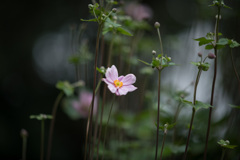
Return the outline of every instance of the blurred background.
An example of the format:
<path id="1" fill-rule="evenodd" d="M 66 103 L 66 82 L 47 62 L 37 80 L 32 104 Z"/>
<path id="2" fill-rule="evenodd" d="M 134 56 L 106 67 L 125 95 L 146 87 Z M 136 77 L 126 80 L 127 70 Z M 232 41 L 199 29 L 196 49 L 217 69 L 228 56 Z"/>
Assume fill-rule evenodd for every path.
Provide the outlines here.
<path id="1" fill-rule="evenodd" d="M 40 149 L 40 121 L 29 119 L 29 115 L 46 114 L 51 114 L 53 105 L 60 91 L 55 86 L 59 80 L 66 80 L 73 84 L 77 79 L 75 67 L 68 58 L 79 52 L 88 53 L 89 57 L 85 56 L 88 65 L 81 63 L 78 69 L 80 79 L 85 81 L 86 89 L 91 91 L 93 80 L 93 62 L 97 25 L 92 22 L 81 22 L 81 18 L 90 19 L 88 5 L 92 1 L 75 0 L 63 1 L 53 0 L 49 1 L 7 1 L 1 3 L 1 17 L 0 74 L 0 159 L 7 160 L 21 159 L 22 141 L 20 134 L 22 127 L 29 132 L 27 152 L 27 159 L 39 159 Z M 114 39 L 112 64 L 116 65 L 120 73 L 124 75 L 130 72 L 136 74 L 138 90 L 118 99 L 115 105 L 119 108 L 124 105 L 122 114 L 113 116 L 113 125 L 118 126 L 118 121 L 123 129 L 127 129 L 130 133 L 121 132 L 120 136 L 126 136 L 123 141 L 130 141 L 142 136 L 146 138 L 154 134 L 154 115 L 149 110 L 156 110 L 157 97 L 156 93 L 157 75 L 156 71 L 143 70 L 144 65 L 136 60 L 140 59 L 150 62 L 152 58 L 152 50 L 160 51 L 157 33 L 153 25 L 155 21 L 159 21 L 161 25 L 160 29 L 165 53 L 173 58 L 171 59 L 180 66 L 169 68 L 163 71 L 162 83 L 163 89 L 162 99 L 163 111 L 168 116 L 163 116 L 163 121 L 174 115 L 176 108 L 178 102 L 172 97 L 183 90 L 191 94 L 193 90 L 192 82 L 196 78 L 197 70 L 190 62 L 199 60 L 196 53 L 201 52 L 205 55 L 209 53 L 193 39 L 205 36 L 209 32 L 214 32 L 216 8 L 207 6 L 213 2 L 209 0 L 171 0 L 151 1 L 143 0 L 141 1 L 122 1 L 115 7 L 132 18 L 135 22 L 141 22 L 138 27 L 129 28 L 134 36 L 127 39 L 115 36 Z M 214 109 L 212 135 L 209 146 L 209 158 L 220 159 L 221 148 L 215 143 L 221 139 L 229 139 L 232 144 L 240 145 L 239 109 L 231 108 L 229 104 L 240 106 L 240 92 L 239 85 L 233 71 L 229 51 L 226 47 L 219 54 L 219 69 L 216 87 L 216 109 Z M 85 132 L 86 118 L 73 118 L 63 108 L 63 103 L 57 113 L 56 123 L 53 142 L 52 159 L 82 159 Z M 240 1 L 235 0 L 224 2 L 233 9 L 223 9 L 220 24 L 220 32 L 225 36 L 240 42 Z M 196 159 L 202 159 L 208 111 L 202 110 L 197 113 L 195 130 L 193 131 L 192 142 L 193 147 L 190 152 L 189 157 Z M 211 90 L 213 64 L 209 71 L 203 74 L 200 81 L 198 92 L 198 99 L 208 103 Z M 122 152 L 127 153 L 124 157 L 119 156 L 118 159 L 128 158 L 133 159 L 139 159 L 138 154 L 140 142 L 133 146 L 132 154 L 127 152 L 125 147 L 116 149 L 116 155 L 124 155 Z M 190 120 L 191 110 L 187 107 L 180 112 L 181 123 L 186 126 Z M 237 66 L 238 73 L 240 74 L 240 59 L 239 48 L 233 50 L 234 60 Z M 227 153 L 228 159 L 239 159 L 240 147 Z M 177 137 L 182 137 L 179 143 L 184 144 L 187 130 L 178 126 L 179 132 Z M 136 122 L 145 126 L 144 131 L 139 130 L 131 131 L 132 124 L 137 127 Z M 106 33 L 105 52 L 109 48 L 112 35 Z M 121 138 L 113 137 L 113 145 L 121 143 Z M 183 150 L 181 146 L 174 155 L 181 157 Z M 146 151 L 146 159 L 154 155 L 154 151 Z M 174 152 L 166 149 L 165 156 L 169 158 Z M 50 121 L 46 121 L 46 143 L 47 138 Z M 129 60 L 123 59 L 127 53 L 132 53 Z M 111 103 L 111 96 L 107 90 L 108 96 L 107 102 Z M 107 65 L 107 59 L 103 56 L 103 64 Z M 130 47 L 122 42 L 129 42 Z M 139 121 L 132 117 L 139 116 Z M 192 100 L 191 95 L 185 99 Z M 145 6 L 137 8 L 137 4 Z M 152 118 L 150 122 L 146 122 L 148 118 Z M 64 102 L 71 101 L 67 98 Z M 145 134 L 145 129 L 150 131 Z M 112 131 L 118 132 L 112 127 Z M 113 158 L 110 154 L 108 159 Z M 134 5 L 129 8 L 130 3 Z M 129 122 L 127 127 L 125 121 Z"/>

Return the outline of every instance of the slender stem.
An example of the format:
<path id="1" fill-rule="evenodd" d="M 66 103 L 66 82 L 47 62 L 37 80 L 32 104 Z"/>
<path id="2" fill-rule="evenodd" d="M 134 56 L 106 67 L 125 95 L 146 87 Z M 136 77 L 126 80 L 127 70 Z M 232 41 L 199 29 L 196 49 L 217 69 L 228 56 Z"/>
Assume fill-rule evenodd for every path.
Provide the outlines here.
<path id="1" fill-rule="evenodd" d="M 184 160 L 186 160 L 188 147 L 189 143 L 190 136 L 191 134 L 192 126 L 194 118 L 195 113 L 195 109 L 193 106 L 192 111 L 192 115 L 191 119 L 190 126 L 187 139 L 186 148 L 185 146 Z"/>
<path id="2" fill-rule="evenodd" d="M 113 106 L 115 99 L 116 95 L 115 97 L 115 94 L 111 105 L 110 112 L 109 113 L 107 122 L 104 135 L 103 148 L 105 148 L 105 144 L 107 131 L 108 125 L 110 118 Z M 104 159 L 104 154 L 103 152 L 102 160 Z M 104 150 L 103 151 L 104 153 Z"/>
<path id="3" fill-rule="evenodd" d="M 106 96 L 106 86 L 105 84 L 103 94 L 103 98 L 101 108 L 101 112 L 100 123 L 99 134 L 98 138 L 97 151 L 97 160 L 98 160 L 99 156 L 99 148 L 101 136 L 102 128 L 102 123 L 104 108 Z"/>
<path id="4" fill-rule="evenodd" d="M 160 158 L 160 160 L 162 160 L 162 152 L 163 154 L 164 145 L 166 137 L 166 133 L 164 133 L 162 144 Z"/>
<path id="5" fill-rule="evenodd" d="M 185 150 L 184 156 L 184 160 L 186 160 L 188 147 L 191 133 L 193 123 L 194 117 L 196 110 L 194 106 L 192 109 L 192 115 L 191 119 L 190 126 L 187 139 Z M 193 105 L 197 104 L 196 103 L 196 98 L 197 88 L 200 78 L 202 70 L 203 69 L 199 69 L 198 72 L 195 83 L 194 92 L 193 101 Z"/>
<path id="6" fill-rule="evenodd" d="M 42 119 L 41 122 L 41 150 L 40 154 L 41 152 L 40 156 L 40 160 L 43 160 L 44 158 L 44 119 Z"/>
<path id="7" fill-rule="evenodd" d="M 214 63 L 214 74 L 212 83 L 212 87 L 211 96 L 210 105 L 213 105 L 214 94 L 215 84 L 217 73 L 217 46 L 215 45 L 214 50 L 214 52 L 216 56 Z M 206 136 L 205 145 L 204 156 L 204 160 L 206 160 L 207 156 L 207 151 L 209 135 L 210 131 L 211 123 L 212 107 L 210 107 L 209 110 L 208 124 Z M 218 32 L 220 16 L 221 7 L 218 7 L 218 14 L 215 27 L 215 44 L 219 41 L 218 40 Z"/>
<path id="8" fill-rule="evenodd" d="M 47 156 L 47 160 L 50 160 L 51 154 L 52 141 L 53 133 L 55 122 L 57 109 L 62 98 L 64 94 L 62 91 L 61 91 L 57 97 L 54 104 L 52 112 L 52 118 L 49 131 L 48 147 Z"/>
<path id="9" fill-rule="evenodd" d="M 160 30 L 161 29 L 157 28 L 158 35 L 160 43 L 161 51 L 162 57 L 163 55 L 163 47 L 161 37 Z"/>
<path id="10" fill-rule="evenodd" d="M 92 107 L 91 109 L 92 103 L 92 101 L 89 107 L 88 117 L 86 130 L 85 145 L 85 149 L 84 160 L 86 160 L 87 146 L 88 146 L 87 143 L 88 138 L 89 134 L 88 135 L 89 131 L 90 117 L 91 111 Z M 101 78 L 102 80 L 102 74 L 101 77 L 95 90 L 95 95 L 97 93 L 99 88 L 102 81 Z"/>
<path id="11" fill-rule="evenodd" d="M 23 136 L 23 140 L 22 151 L 22 160 L 26 160 L 26 156 L 27 144 L 27 136 Z"/>
<path id="12" fill-rule="evenodd" d="M 224 156 L 225 156 L 226 149 L 222 149 L 222 151 L 221 160 L 224 160 Z"/>
<path id="13" fill-rule="evenodd" d="M 95 99 L 95 95 L 96 81 L 97 74 L 96 70 L 98 57 L 99 44 L 102 27 L 102 24 L 99 24 L 97 35 L 96 48 L 95 56 L 94 69 L 94 75 L 93 90 L 92 103 L 90 117 L 89 126 L 90 128 L 88 134 L 89 134 L 91 135 L 87 137 L 89 137 L 89 144 L 91 144 L 92 132 L 92 127 L 93 111 L 94 103 Z M 91 147 L 90 147 L 91 145 L 89 145 L 89 156 L 91 152 L 91 149 L 90 151 Z M 92 154 L 94 154 L 94 151 L 92 151 Z"/>
<path id="14" fill-rule="evenodd" d="M 177 120 L 179 115 L 180 111 L 181 102 L 180 101 L 177 107 L 177 110 L 176 110 L 174 118 L 173 123 L 176 123 Z M 172 142 L 174 143 L 175 142 L 176 132 L 176 127 L 175 125 L 173 129 L 173 133 Z"/>
<path id="15" fill-rule="evenodd" d="M 240 86 L 240 79 L 238 74 L 236 68 L 233 58 L 232 52 L 232 48 L 230 52 L 231 58 L 231 60 L 234 71 L 239 84 Z"/>
<path id="16" fill-rule="evenodd" d="M 98 127 L 98 121 L 97 123 L 98 117 L 98 112 L 97 112 L 95 120 L 95 126 L 94 133 L 94 137 L 93 141 L 92 150 L 94 150 L 94 148 L 96 140 Z M 103 75 L 101 74 L 99 81 L 95 90 L 95 93 L 96 95 L 98 91 L 101 84 Z M 92 160 L 93 156 L 93 154 L 92 154 L 90 159 Z M 98 95 L 96 96 L 99 96 L 99 92 Z M 97 108 L 98 110 L 98 107 Z"/>
<path id="17" fill-rule="evenodd" d="M 158 148 L 158 144 L 159 132 L 159 128 L 160 114 L 160 92 L 161 78 L 161 70 L 158 70 L 158 106 L 157 121 L 157 127 L 156 142 L 156 147 L 155 156 L 155 160 L 157 160 Z"/>

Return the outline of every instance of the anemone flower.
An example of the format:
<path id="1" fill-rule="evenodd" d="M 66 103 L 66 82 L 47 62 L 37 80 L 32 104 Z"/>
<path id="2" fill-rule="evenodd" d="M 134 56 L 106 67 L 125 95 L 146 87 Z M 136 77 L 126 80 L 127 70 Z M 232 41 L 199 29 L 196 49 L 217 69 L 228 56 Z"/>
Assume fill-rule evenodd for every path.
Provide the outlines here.
<path id="1" fill-rule="evenodd" d="M 92 97 L 92 93 L 91 93 L 87 91 L 81 91 L 79 96 L 79 100 L 74 100 L 72 103 L 73 108 L 82 116 L 80 117 L 84 117 L 84 118 L 88 117 L 89 109 L 91 107 Z M 93 113 L 94 114 L 96 114 L 97 108 L 97 99 L 96 99 L 94 104 Z"/>
<path id="2" fill-rule="evenodd" d="M 118 71 L 114 64 L 113 66 L 112 64 L 111 68 L 108 68 L 106 71 L 106 75 L 105 73 L 106 78 L 101 79 L 108 85 L 108 89 L 113 93 L 114 93 L 118 96 L 125 95 L 129 92 L 131 92 L 137 89 L 138 88 L 133 85 L 132 84 L 136 82 L 136 78 L 135 75 L 131 74 L 125 75 L 127 76 L 122 76 L 118 77 Z"/>

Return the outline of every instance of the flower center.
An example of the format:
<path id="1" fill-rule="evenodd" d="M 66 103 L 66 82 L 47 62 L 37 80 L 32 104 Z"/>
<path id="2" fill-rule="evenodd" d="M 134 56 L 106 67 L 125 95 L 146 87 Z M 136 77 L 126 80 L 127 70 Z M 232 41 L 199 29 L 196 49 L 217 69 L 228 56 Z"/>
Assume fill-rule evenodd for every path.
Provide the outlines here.
<path id="1" fill-rule="evenodd" d="M 123 82 L 119 81 L 120 80 L 116 80 L 114 81 L 115 87 L 120 88 L 123 86 Z"/>

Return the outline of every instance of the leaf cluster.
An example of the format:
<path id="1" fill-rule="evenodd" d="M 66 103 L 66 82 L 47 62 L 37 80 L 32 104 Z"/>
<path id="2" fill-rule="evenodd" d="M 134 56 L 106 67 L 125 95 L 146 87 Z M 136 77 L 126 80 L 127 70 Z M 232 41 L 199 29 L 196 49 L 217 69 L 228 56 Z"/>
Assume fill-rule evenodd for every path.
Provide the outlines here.
<path id="1" fill-rule="evenodd" d="M 207 62 L 192 62 L 190 63 L 198 67 L 199 71 L 200 69 L 204 71 L 208 71 L 208 70 L 210 66 L 211 65 Z"/>
<path id="2" fill-rule="evenodd" d="M 40 114 L 38 115 L 30 115 L 30 119 L 44 120 L 48 119 L 52 119 L 53 118 L 52 115 Z"/>
<path id="3" fill-rule="evenodd" d="M 168 55 L 164 56 L 161 54 L 160 53 L 157 57 L 153 57 L 152 60 L 152 62 L 150 63 L 140 60 L 139 61 L 147 65 L 152 67 L 153 68 L 158 68 L 156 69 L 161 70 L 164 69 L 166 67 L 177 65 L 175 63 L 171 62 L 171 57 L 166 56 Z"/>
<path id="4" fill-rule="evenodd" d="M 79 81 L 75 83 L 71 84 L 67 81 L 59 81 L 58 83 L 57 81 L 56 88 L 59 88 L 57 89 L 61 90 L 68 96 L 72 96 L 74 93 L 74 88 L 83 86 L 84 84 L 84 82 L 80 81 Z"/>
<path id="5" fill-rule="evenodd" d="M 212 5 L 209 6 L 223 7 L 226 8 L 231 9 L 231 7 L 230 7 L 226 5 L 225 5 L 223 0 L 214 0 Z"/>
<path id="6" fill-rule="evenodd" d="M 222 140 L 222 139 L 217 142 L 221 147 L 228 149 L 233 149 L 237 147 L 237 145 L 230 145 L 230 142 L 227 140 Z"/>

